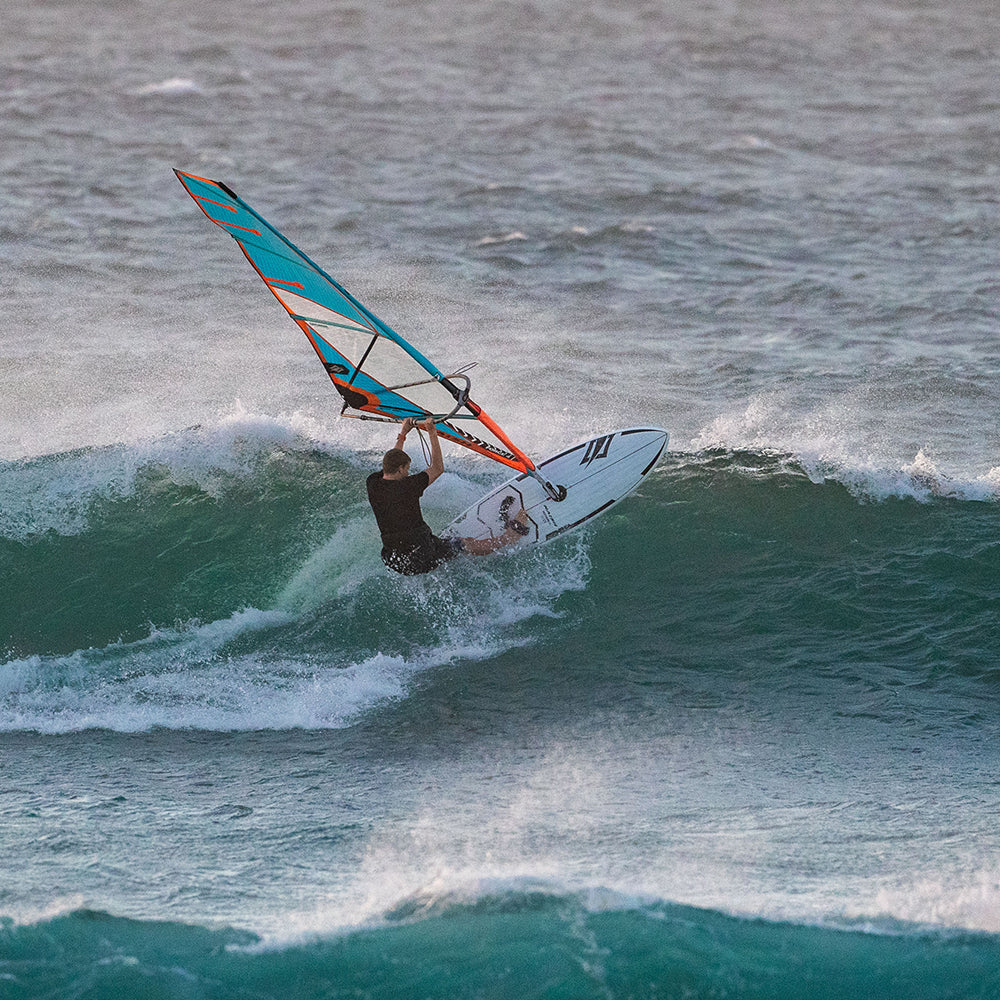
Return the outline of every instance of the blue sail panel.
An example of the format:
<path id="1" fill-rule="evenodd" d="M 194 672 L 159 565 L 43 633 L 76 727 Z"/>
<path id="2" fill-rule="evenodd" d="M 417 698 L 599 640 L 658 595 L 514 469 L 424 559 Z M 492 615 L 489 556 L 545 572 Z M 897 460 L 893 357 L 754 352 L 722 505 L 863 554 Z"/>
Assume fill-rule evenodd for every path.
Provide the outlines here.
<path id="1" fill-rule="evenodd" d="M 177 177 L 208 218 L 235 239 L 252 266 L 308 338 L 347 407 L 393 420 L 434 416 L 442 419 L 438 429 L 444 436 L 504 464 L 527 472 L 534 464 L 474 402 L 462 400 L 460 390 L 439 369 L 352 296 L 224 184 L 176 170 Z M 467 430 L 460 422 L 473 421 L 473 429 Z"/>

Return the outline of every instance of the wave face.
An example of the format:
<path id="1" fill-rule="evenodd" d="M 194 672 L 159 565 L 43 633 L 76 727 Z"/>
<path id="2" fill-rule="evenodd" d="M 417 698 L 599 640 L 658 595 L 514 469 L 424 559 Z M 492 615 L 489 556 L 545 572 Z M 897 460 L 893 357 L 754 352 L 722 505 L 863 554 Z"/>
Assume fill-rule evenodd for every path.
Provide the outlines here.
<path id="1" fill-rule="evenodd" d="M 85 909 L 29 927 L 0 926 L 0 973 L 14 995 L 67 998 L 84 993 L 95 1000 L 132 996 L 240 998 L 441 998 L 495 996 L 610 998 L 678 996 L 786 1000 L 833 997 L 843 1000 L 924 996 L 992 997 L 1000 988 L 1000 944 L 994 937 L 970 934 L 832 929 L 743 919 L 666 903 L 630 904 L 601 896 L 556 896 L 539 891 L 508 891 L 470 901 L 415 901 L 388 915 L 383 924 L 329 939 L 266 947 L 252 934 L 162 922 L 133 921 Z"/>
<path id="2" fill-rule="evenodd" d="M 222 440 L 195 430 L 158 445 L 153 456 L 123 447 L 79 452 L 11 464 L 4 477 L 10 494 L 0 564 L 9 587 L 0 614 L 0 632 L 8 637 L 2 673 L 5 727 L 57 732 L 95 726 L 126 731 L 159 726 L 231 730 L 339 725 L 356 710 L 384 696 L 399 696 L 413 671 L 462 656 L 482 657 L 529 640 L 520 622 L 549 613 L 560 594 L 582 584 L 588 562 L 578 546 L 569 545 L 554 566 L 529 552 L 524 560 L 498 562 L 507 584 L 500 593 L 490 569 L 466 561 L 451 576 L 401 582 L 381 567 L 378 535 L 363 493 L 364 474 L 355 460 L 277 441 L 271 427 L 262 436 L 251 428 Z M 457 481 L 438 492 L 477 495 L 476 485 Z"/>
<path id="3" fill-rule="evenodd" d="M 94 726 L 125 731 L 159 726 L 226 730 L 341 725 L 373 698 L 400 696 L 413 673 L 460 658 L 487 659 L 526 646 L 537 660 L 565 663 L 566 680 L 584 682 L 606 650 L 623 649 L 626 669 L 657 673 L 690 659 L 705 674 L 727 676 L 735 665 L 758 676 L 863 674 L 873 686 L 895 678 L 911 687 L 997 682 L 995 584 L 1000 574 L 995 500 L 979 499 L 976 485 L 940 482 L 923 473 L 872 475 L 839 471 L 839 482 L 787 456 L 719 451 L 672 455 L 637 496 L 576 539 L 483 562 L 465 559 L 426 579 L 400 580 L 380 567 L 377 535 L 362 494 L 364 473 L 356 458 L 314 448 L 305 439 L 284 438 L 272 427 L 234 434 L 193 430 L 139 451 L 122 445 L 9 464 L 0 568 L 10 584 L 0 608 L 0 633 L 8 637 L 1 668 L 4 728 L 58 732 Z M 477 491 L 476 480 L 450 474 L 437 496 L 446 504 Z M 557 623 L 562 615 L 575 622 L 570 636 Z"/>

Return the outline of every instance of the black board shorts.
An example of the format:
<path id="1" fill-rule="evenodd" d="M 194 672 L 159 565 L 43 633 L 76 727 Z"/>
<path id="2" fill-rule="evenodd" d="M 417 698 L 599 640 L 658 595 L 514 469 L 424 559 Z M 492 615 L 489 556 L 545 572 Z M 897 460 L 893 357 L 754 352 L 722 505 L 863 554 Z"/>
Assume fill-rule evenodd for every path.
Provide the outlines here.
<path id="1" fill-rule="evenodd" d="M 405 547 L 383 547 L 381 554 L 384 564 L 389 568 L 404 575 L 417 575 L 429 572 L 444 562 L 453 558 L 463 551 L 461 540 L 456 538 L 450 539 L 443 539 L 429 533 L 415 544 Z"/>

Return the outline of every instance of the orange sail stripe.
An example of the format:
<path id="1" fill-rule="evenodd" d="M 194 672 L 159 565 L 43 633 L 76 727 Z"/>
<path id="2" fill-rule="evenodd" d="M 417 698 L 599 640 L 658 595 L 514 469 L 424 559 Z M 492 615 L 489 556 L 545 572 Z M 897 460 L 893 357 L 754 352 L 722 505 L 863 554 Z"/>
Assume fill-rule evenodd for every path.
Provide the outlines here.
<path id="1" fill-rule="evenodd" d="M 197 196 L 199 202 L 205 202 L 222 207 L 236 214 L 237 209 L 232 206 L 216 200 L 210 199 L 204 196 Z"/>
<path id="2" fill-rule="evenodd" d="M 524 471 L 533 470 L 535 466 L 531 459 L 513 444 L 499 426 L 479 407 L 470 401 L 470 407 L 476 415 L 479 421 L 485 425 L 499 440 L 509 448 L 511 452 L 521 460 Z"/>

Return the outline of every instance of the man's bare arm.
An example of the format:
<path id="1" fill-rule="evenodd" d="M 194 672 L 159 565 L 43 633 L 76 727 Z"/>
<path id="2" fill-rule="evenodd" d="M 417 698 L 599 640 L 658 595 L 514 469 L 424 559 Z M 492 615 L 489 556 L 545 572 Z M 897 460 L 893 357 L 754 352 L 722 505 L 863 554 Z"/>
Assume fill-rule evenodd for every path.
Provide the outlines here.
<path id="1" fill-rule="evenodd" d="M 403 422 L 395 444 L 395 448 L 402 450 L 408 432 L 417 424 L 412 417 L 407 417 Z"/>
<path id="2" fill-rule="evenodd" d="M 430 441 L 431 455 L 431 462 L 427 470 L 429 483 L 433 483 L 444 471 L 443 460 L 437 429 L 432 418 L 428 418 L 416 425 L 428 433 Z"/>

